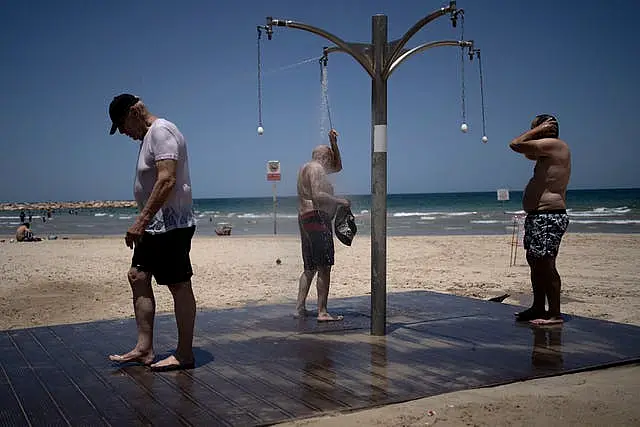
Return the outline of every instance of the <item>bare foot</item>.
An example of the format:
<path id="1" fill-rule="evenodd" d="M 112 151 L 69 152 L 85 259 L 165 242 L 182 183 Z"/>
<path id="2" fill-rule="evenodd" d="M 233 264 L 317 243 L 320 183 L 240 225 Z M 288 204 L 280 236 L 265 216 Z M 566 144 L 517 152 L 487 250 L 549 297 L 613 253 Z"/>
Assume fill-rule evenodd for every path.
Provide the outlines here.
<path id="1" fill-rule="evenodd" d="M 166 358 L 155 363 L 149 367 L 154 371 L 164 372 L 169 371 L 189 369 L 193 369 L 195 366 L 193 359 L 180 361 L 174 356 L 176 355 L 171 355 Z"/>
<path id="2" fill-rule="evenodd" d="M 558 325 L 563 323 L 563 321 L 562 317 L 553 316 L 553 317 L 546 318 L 534 319 L 529 322 L 532 325 L 539 326 L 543 326 Z"/>
<path id="3" fill-rule="evenodd" d="M 302 318 L 310 316 L 312 313 L 311 311 L 304 309 L 303 309 L 295 312 L 293 315 L 294 318 Z"/>
<path id="4" fill-rule="evenodd" d="M 318 314 L 317 321 L 320 322 L 328 322 L 337 321 L 341 321 L 345 318 L 341 315 L 339 315 L 333 316 L 328 313 Z"/>
<path id="5" fill-rule="evenodd" d="M 515 313 L 516 321 L 531 321 L 537 319 L 542 319 L 548 317 L 548 313 L 544 310 L 540 311 L 532 307 L 521 312 Z"/>
<path id="6" fill-rule="evenodd" d="M 110 355 L 109 358 L 111 361 L 119 363 L 139 363 L 145 365 L 150 365 L 153 361 L 155 356 L 152 350 L 148 352 L 143 352 L 135 349 L 123 355 Z"/>

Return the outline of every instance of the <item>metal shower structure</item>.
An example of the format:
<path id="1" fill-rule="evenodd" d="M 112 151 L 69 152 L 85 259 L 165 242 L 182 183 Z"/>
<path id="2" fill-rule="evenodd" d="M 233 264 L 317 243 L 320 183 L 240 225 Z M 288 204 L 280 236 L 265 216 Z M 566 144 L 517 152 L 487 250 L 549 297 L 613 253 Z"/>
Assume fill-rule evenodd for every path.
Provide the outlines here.
<path id="1" fill-rule="evenodd" d="M 465 11 L 456 7 L 456 1 L 450 1 L 448 6 L 436 10 L 419 20 L 399 39 L 389 42 L 387 16 L 383 14 L 372 15 L 372 43 L 350 43 L 320 28 L 294 21 L 267 17 L 265 26 L 258 26 L 258 32 L 264 29 L 269 40 L 273 39 L 273 27 L 285 27 L 307 31 L 320 36 L 332 42 L 335 46 L 324 48 L 324 59 L 332 52 L 345 52 L 357 61 L 369 75 L 372 81 L 371 96 L 372 117 L 371 146 L 371 183 L 372 187 L 371 226 L 371 334 L 378 336 L 386 335 L 386 314 L 387 294 L 386 290 L 387 258 L 387 94 L 387 80 L 402 63 L 414 55 L 435 47 L 454 46 L 467 49 L 471 60 L 474 54 L 479 55 L 479 50 L 474 48 L 473 41 L 457 40 L 445 40 L 425 43 L 410 49 L 404 48 L 409 40 L 421 29 L 431 22 L 443 16 L 449 16 L 453 27 L 457 26 L 458 19 Z"/>

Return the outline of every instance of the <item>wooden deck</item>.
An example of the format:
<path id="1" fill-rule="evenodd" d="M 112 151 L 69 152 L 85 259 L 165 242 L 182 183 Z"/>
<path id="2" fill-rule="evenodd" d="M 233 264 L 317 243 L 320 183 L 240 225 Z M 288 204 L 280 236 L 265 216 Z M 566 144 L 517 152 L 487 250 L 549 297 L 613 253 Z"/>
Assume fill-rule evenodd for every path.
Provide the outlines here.
<path id="1" fill-rule="evenodd" d="M 199 312 L 196 327 L 196 368 L 190 371 L 153 373 L 143 366 L 118 367 L 107 360 L 107 354 L 131 349 L 135 342 L 135 320 L 129 319 L 6 331 L 0 333 L 0 425 L 128 425 L 263 425 L 339 411 L 349 411 L 449 392 L 631 362 L 640 361 L 640 327 L 570 316 L 562 327 L 537 328 L 516 324 L 513 319 L 514 306 L 428 292 L 389 293 L 388 304 L 388 336 L 372 337 L 369 333 L 369 296 L 329 301 L 333 312 L 345 314 L 345 322 L 319 325 L 315 320 L 293 320 L 291 305 L 258 306 L 239 309 Z M 155 347 L 162 357 L 174 348 L 176 331 L 173 315 L 157 316 Z"/>

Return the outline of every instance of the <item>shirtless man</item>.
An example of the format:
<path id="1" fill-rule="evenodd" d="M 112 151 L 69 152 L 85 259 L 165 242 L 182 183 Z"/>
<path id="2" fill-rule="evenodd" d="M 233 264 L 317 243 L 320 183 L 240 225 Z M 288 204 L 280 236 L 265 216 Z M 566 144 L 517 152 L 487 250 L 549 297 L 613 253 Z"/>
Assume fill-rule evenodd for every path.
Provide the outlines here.
<path id="1" fill-rule="evenodd" d="M 34 237 L 32 232 L 30 229 L 30 223 L 27 222 L 22 224 L 17 228 L 16 233 L 16 241 L 21 242 L 27 242 L 40 241 L 43 239 L 36 237 Z"/>
<path id="2" fill-rule="evenodd" d="M 318 303 L 318 313 L 317 318 L 318 322 L 337 321 L 343 320 L 343 316 L 331 316 L 327 310 L 327 305 L 330 282 L 331 267 L 334 263 L 334 248 L 332 224 L 338 205 L 350 206 L 350 200 L 335 197 L 333 187 L 328 178 L 328 174 L 338 172 L 342 170 L 341 158 L 337 143 L 338 133 L 333 129 L 328 133 L 331 146 L 323 145 L 316 146 L 312 153 L 312 160 L 304 164 L 299 171 L 297 183 L 298 203 L 298 219 L 301 237 L 302 254 L 304 265 L 304 270 L 299 279 L 299 289 L 295 317 L 303 317 L 309 314 L 306 309 L 306 300 L 314 274 L 318 273 L 317 285 Z"/>
<path id="3" fill-rule="evenodd" d="M 527 214 L 525 225 L 524 247 L 527 252 L 527 260 L 531 270 L 531 277 L 534 299 L 532 307 L 516 314 L 516 321 L 527 321 L 535 325 L 547 325 L 563 323 L 560 308 L 560 298 L 561 280 L 556 267 L 556 259 L 562 238 L 567 228 L 569 221 L 566 211 L 566 191 L 571 171 L 571 156 L 569 146 L 563 141 L 558 139 L 559 133 L 558 123 L 555 117 L 544 114 L 537 116 L 532 122 L 530 130 L 511 141 L 509 148 L 536 162 L 533 175 L 525 189 L 523 200 L 523 208 Z M 545 311 L 545 302 L 548 302 L 548 311 Z"/>

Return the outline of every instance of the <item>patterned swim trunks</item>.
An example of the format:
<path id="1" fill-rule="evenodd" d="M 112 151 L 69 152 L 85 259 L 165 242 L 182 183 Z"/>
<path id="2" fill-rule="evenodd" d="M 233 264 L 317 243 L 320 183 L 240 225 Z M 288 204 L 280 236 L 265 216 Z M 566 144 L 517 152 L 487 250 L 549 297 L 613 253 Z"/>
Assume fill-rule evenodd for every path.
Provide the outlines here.
<path id="1" fill-rule="evenodd" d="M 566 231 L 569 223 L 569 219 L 565 209 L 560 210 L 532 211 L 526 216 L 524 227 L 525 231 L 524 240 L 524 247 L 529 255 L 538 258 L 546 256 L 556 257 L 558 253 L 562 237 Z"/>

